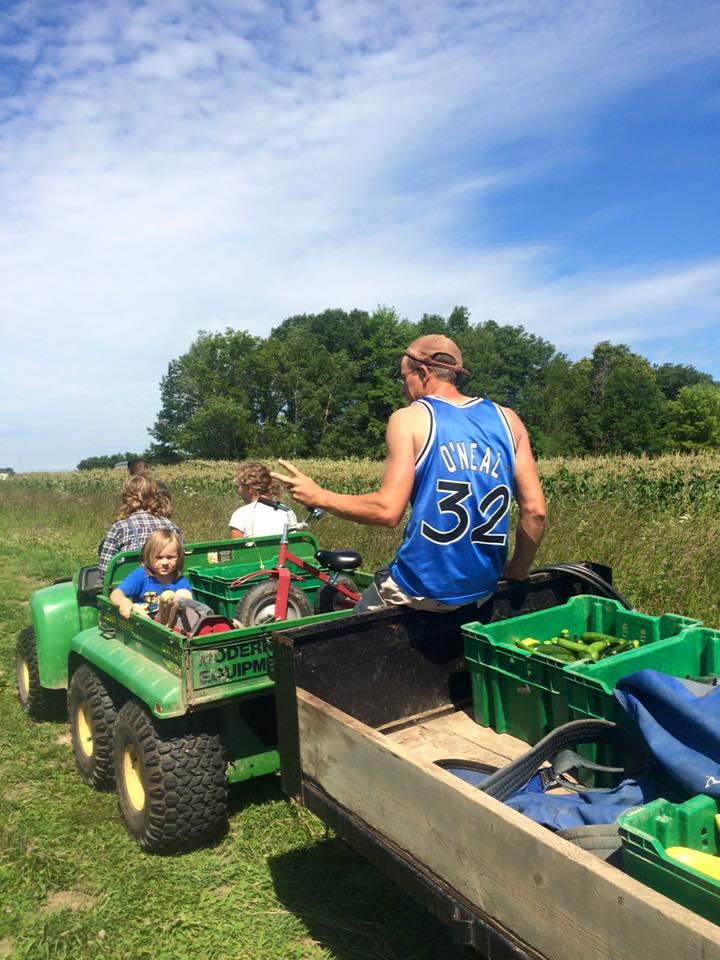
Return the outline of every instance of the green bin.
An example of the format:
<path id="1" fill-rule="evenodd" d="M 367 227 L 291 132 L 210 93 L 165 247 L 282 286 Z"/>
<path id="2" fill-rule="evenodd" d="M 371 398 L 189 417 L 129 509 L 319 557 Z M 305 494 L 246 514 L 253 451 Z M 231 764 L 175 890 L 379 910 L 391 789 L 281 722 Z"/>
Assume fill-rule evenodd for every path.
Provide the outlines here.
<path id="1" fill-rule="evenodd" d="M 720 882 L 668 856 L 665 849 L 674 846 L 686 847 L 715 856 L 720 852 L 715 816 L 720 812 L 716 800 L 707 796 L 696 796 L 679 805 L 660 799 L 622 814 L 618 820 L 622 845 L 623 867 L 634 878 L 715 923 L 720 923 Z"/>
<path id="2" fill-rule="evenodd" d="M 573 719 L 589 716 L 620 720 L 626 723 L 626 715 L 616 702 L 613 693 L 618 680 L 640 670 L 651 669 L 680 678 L 691 679 L 714 676 L 720 677 L 720 632 L 700 626 L 692 626 L 685 629 L 676 637 L 655 645 L 648 645 L 599 662 L 583 661 L 570 665 L 566 673 L 568 706 Z M 608 703 L 612 699 L 614 716 L 608 716 Z"/>
<path id="3" fill-rule="evenodd" d="M 252 541 L 240 539 L 232 548 L 233 562 L 193 566 L 191 558 L 186 567 L 194 598 L 209 605 L 217 614 L 233 619 L 238 602 L 252 586 L 263 581 L 267 577 L 259 576 L 238 587 L 230 587 L 235 579 L 261 569 L 271 570 L 278 562 L 278 537 L 263 537 Z M 290 533 L 288 548 L 301 559 L 314 563 L 314 556 L 319 544 L 313 535 L 305 533 Z M 302 579 L 293 580 L 293 585 L 306 592 L 308 600 L 313 607 L 315 595 L 321 584 L 318 578 L 299 570 L 291 563 L 287 563 L 292 573 L 298 573 Z"/>
<path id="4" fill-rule="evenodd" d="M 553 729 L 567 722 L 587 716 L 627 723 L 626 716 L 612 694 L 615 680 L 608 687 L 601 670 L 606 661 L 567 664 L 535 652 L 518 648 L 514 642 L 530 635 L 541 641 L 557 635 L 564 628 L 572 635 L 593 631 L 640 642 L 640 648 L 612 657 L 613 666 L 622 676 L 642 668 L 635 665 L 639 654 L 657 652 L 658 664 L 662 662 L 661 650 L 684 630 L 700 621 L 672 614 L 652 616 L 625 609 L 618 601 L 586 595 L 570 598 L 566 604 L 490 624 L 468 623 L 463 628 L 465 656 L 470 671 L 476 722 L 502 733 L 507 733 L 534 744 Z M 572 686 L 581 667 L 587 667 L 588 676 Z M 664 669 L 653 661 L 642 665 Z"/>

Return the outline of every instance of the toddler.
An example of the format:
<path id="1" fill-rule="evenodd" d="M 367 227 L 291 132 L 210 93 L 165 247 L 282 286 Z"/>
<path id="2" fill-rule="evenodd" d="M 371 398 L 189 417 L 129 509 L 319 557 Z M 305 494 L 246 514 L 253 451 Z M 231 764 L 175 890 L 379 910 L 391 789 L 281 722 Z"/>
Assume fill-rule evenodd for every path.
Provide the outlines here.
<path id="1" fill-rule="evenodd" d="M 182 574 L 184 555 L 182 543 L 174 530 L 160 529 L 150 535 L 145 542 L 141 555 L 141 566 L 137 568 L 118 585 L 110 594 L 110 599 L 125 619 L 129 618 L 135 602 L 143 603 L 160 595 L 165 591 L 191 590 L 190 583 Z"/>

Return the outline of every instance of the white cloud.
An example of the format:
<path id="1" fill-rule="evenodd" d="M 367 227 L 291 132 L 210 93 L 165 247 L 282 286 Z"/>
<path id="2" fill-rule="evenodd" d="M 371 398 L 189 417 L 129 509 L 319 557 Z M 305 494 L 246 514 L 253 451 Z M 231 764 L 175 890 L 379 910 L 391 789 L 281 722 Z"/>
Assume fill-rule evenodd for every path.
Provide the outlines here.
<path id="1" fill-rule="evenodd" d="M 0 48 L 13 66 L 0 75 L 0 210 L 0 306 L 6 355 L 0 411 L 31 423 L 23 456 L 26 467 L 46 464 L 48 434 L 57 444 L 52 466 L 66 466 L 91 453 L 144 445 L 158 405 L 157 384 L 170 359 L 185 350 L 200 328 L 240 325 L 262 334 L 290 313 L 388 303 L 410 317 L 467 304 L 474 319 L 522 324 L 571 352 L 582 352 L 602 337 L 617 338 L 650 355 L 682 322 L 695 330 L 694 343 L 705 343 L 720 291 L 718 261 L 583 272 L 557 279 L 565 258 L 562 243 L 492 247 L 488 201 L 584 150 L 584 132 L 614 99 L 690 63 L 702 64 L 720 45 L 709 6 L 630 3 L 491 2 L 482 4 L 358 2 L 204 4 L 175 0 L 136 5 L 120 0 L 62 4 L 25 0 L 10 6 L 0 29 Z M 0 435 L 0 462 L 12 463 L 23 442 L 14 435 L 5 445 Z M 469 207 L 477 211 L 473 238 L 457 236 Z M 708 352 L 694 356 L 689 343 L 682 359 L 707 369 Z M 515 159 L 500 165 L 498 153 L 510 145 Z"/>

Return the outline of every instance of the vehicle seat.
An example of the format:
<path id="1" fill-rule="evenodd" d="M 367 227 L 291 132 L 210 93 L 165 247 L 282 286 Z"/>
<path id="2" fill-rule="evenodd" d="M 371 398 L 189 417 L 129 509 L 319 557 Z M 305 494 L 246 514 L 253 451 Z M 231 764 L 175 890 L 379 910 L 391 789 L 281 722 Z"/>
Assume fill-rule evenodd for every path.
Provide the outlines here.
<path id="1" fill-rule="evenodd" d="M 362 556 L 355 551 L 349 550 L 340 550 L 334 551 L 321 549 L 316 552 L 314 556 L 319 564 L 335 571 L 352 570 L 361 565 L 362 561 Z"/>
<path id="2" fill-rule="evenodd" d="M 103 578 L 98 565 L 82 567 L 79 572 L 78 579 L 78 590 L 77 597 L 79 606 L 96 606 L 96 599 L 102 592 Z"/>

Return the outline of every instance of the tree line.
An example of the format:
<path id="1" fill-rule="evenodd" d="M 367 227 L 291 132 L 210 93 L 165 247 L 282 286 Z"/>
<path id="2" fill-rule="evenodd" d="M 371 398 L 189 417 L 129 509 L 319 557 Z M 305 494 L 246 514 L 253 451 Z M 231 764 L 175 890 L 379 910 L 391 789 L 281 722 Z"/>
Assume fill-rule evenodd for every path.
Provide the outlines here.
<path id="1" fill-rule="evenodd" d="M 153 462 L 177 462 L 185 458 L 238 459 L 249 457 L 381 458 L 384 454 L 384 431 L 389 414 L 404 402 L 396 378 L 401 351 L 416 337 L 429 332 L 446 334 L 458 343 L 471 376 L 460 385 L 465 393 L 487 397 L 515 409 L 526 424 L 537 456 L 624 454 L 658 454 L 669 451 L 695 451 L 720 448 L 720 385 L 709 375 L 687 364 L 653 364 L 624 345 L 600 341 L 589 356 L 573 362 L 544 338 L 529 333 L 521 326 L 501 325 L 491 320 L 472 324 L 467 309 L 458 306 L 446 317 L 427 314 L 415 323 L 399 317 L 393 309 L 381 307 L 373 312 L 333 310 L 288 317 L 265 338 L 230 328 L 221 333 L 200 332 L 188 351 L 170 362 L 160 386 L 161 408 L 149 432 L 153 440 L 144 452 L 86 458 L 77 467 L 108 466 L 140 455 Z"/>

